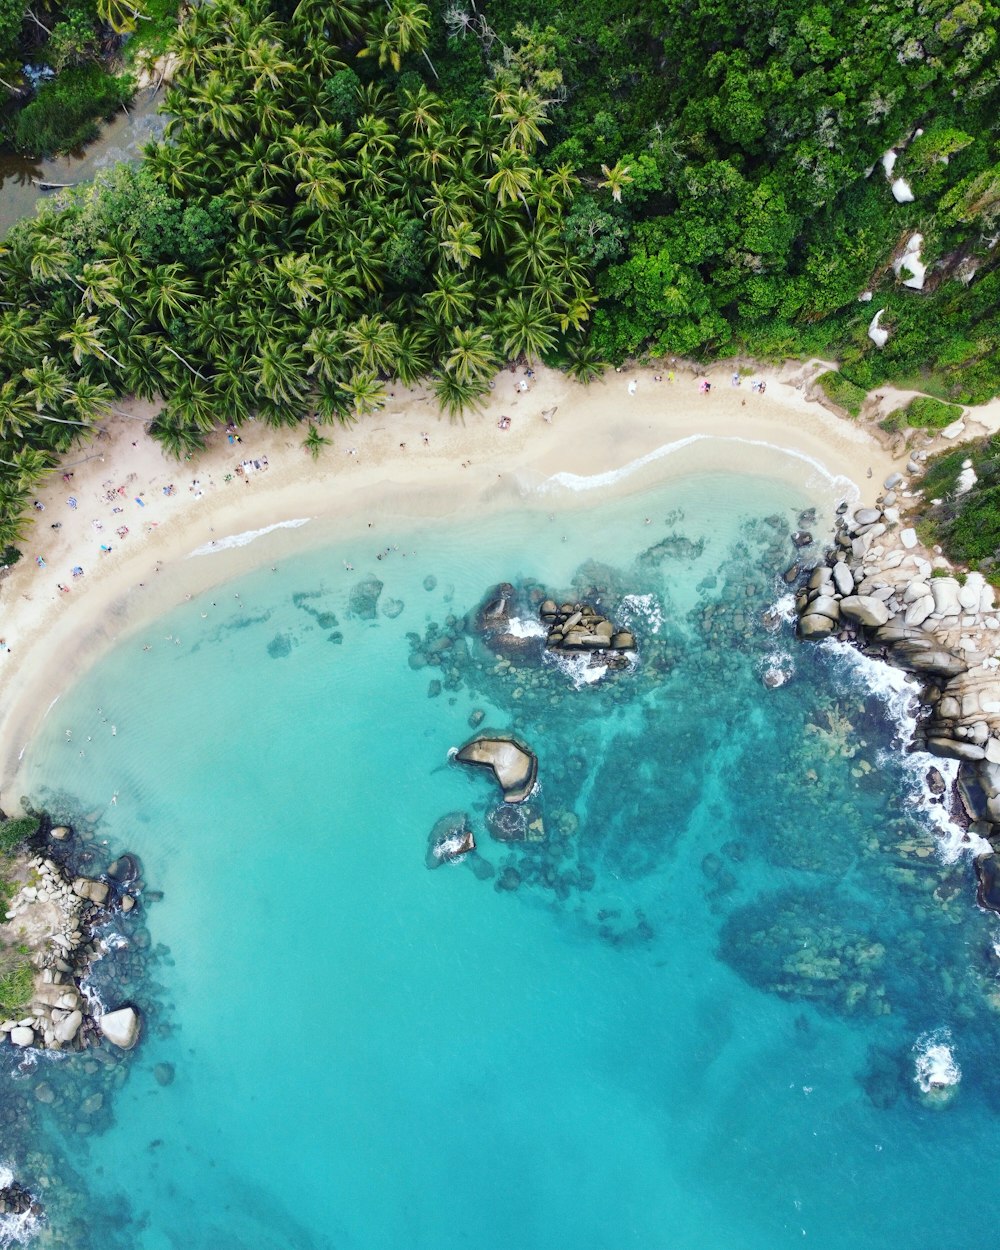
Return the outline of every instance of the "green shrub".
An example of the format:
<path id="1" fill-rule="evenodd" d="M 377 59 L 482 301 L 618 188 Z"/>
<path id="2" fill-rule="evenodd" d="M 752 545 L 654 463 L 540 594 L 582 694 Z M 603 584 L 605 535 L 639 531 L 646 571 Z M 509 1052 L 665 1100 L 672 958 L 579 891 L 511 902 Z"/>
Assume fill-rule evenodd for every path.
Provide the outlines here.
<path id="1" fill-rule="evenodd" d="M 33 992 L 34 970 L 29 962 L 23 960 L 0 976 L 0 1009 L 6 1015 L 15 1015 L 23 1010 L 31 1001 Z"/>
<path id="2" fill-rule="evenodd" d="M 944 429 L 963 415 L 961 407 L 934 398 L 924 397 L 916 397 L 910 401 L 902 411 L 906 424 L 913 428 L 936 429 Z"/>
<path id="3" fill-rule="evenodd" d="M 0 553 L 0 568 L 12 567 L 21 559 L 22 553 L 20 549 L 8 543 Z"/>
<path id="4" fill-rule="evenodd" d="M 818 376 L 816 381 L 832 403 L 843 409 L 853 417 L 858 417 L 866 397 L 866 392 L 838 371 L 828 371 Z"/>
<path id="5" fill-rule="evenodd" d="M 37 832 L 39 825 L 38 819 L 30 816 L 18 819 L 11 819 L 0 823 L 0 853 L 6 854 L 10 852 Z"/>
<path id="6" fill-rule="evenodd" d="M 34 100 L 17 115 L 13 127 L 12 143 L 17 150 L 28 155 L 39 156 L 70 151 L 94 139 L 99 132 L 99 119 L 111 117 L 133 94 L 134 82 L 128 75 L 117 77 L 94 65 L 67 68 L 56 78 L 42 84 Z"/>

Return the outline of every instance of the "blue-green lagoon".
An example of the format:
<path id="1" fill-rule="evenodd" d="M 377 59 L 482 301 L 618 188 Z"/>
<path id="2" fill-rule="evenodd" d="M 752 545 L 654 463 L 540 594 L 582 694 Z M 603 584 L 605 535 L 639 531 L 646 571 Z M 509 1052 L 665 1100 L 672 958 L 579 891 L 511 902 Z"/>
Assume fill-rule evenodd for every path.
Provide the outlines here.
<path id="1" fill-rule="evenodd" d="M 1000 1110 L 996 922 L 977 910 L 969 863 L 948 862 L 921 778 L 927 762 L 899 751 L 900 684 L 838 645 L 803 646 L 774 608 L 804 509 L 821 508 L 812 532 L 823 539 L 843 484 L 700 471 L 622 497 L 609 489 L 531 491 L 519 507 L 468 523 L 388 520 L 289 556 L 260 543 L 261 569 L 207 591 L 124 639 L 54 705 L 30 747 L 19 789 L 142 862 L 147 892 L 125 948 L 149 954 L 140 980 L 115 987 L 115 951 L 103 963 L 102 997 L 132 992 L 146 1013 L 143 1043 L 114 1069 L 115 1089 L 97 1116 L 81 1112 L 102 1066 L 86 1055 L 48 1056 L 4 1072 L 7 1160 L 42 1197 L 58 1193 L 39 1239 L 84 1250 L 511 1250 L 769 1250 L 803 1243 L 828 1250 L 991 1248 L 997 1240 L 980 1197 Z M 534 606 L 540 596 L 595 600 L 639 639 L 635 664 L 603 676 L 543 657 Z M 499 792 L 486 774 L 450 761 L 477 723 L 523 739 L 540 758 L 530 840 L 497 841 Z M 479 849 L 463 862 L 427 869 L 428 837 L 441 816 L 468 812 Z M 474 628 L 477 607 L 499 582 L 514 583 L 523 608 L 512 639 L 486 638 Z M 962 1073 L 945 1107 L 928 1106 L 914 1074 L 934 1042 L 947 1049 Z"/>

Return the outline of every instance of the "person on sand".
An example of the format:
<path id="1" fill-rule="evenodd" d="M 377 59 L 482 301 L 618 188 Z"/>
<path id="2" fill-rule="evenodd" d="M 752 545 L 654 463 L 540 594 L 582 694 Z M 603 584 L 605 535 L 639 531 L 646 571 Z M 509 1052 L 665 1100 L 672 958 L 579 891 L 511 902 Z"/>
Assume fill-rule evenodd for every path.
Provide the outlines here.
<path id="1" fill-rule="evenodd" d="M 764 395 L 766 388 L 766 381 L 762 380 L 759 387 L 759 394 Z"/>
<path id="2" fill-rule="evenodd" d="M 637 381 L 633 378 L 628 384 L 628 394 L 633 397 L 637 391 Z"/>

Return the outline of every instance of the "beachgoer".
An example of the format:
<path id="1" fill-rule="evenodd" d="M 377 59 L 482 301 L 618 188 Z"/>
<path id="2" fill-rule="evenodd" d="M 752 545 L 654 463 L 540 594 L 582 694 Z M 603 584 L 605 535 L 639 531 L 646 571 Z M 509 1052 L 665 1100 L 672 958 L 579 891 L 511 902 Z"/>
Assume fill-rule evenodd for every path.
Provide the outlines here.
<path id="1" fill-rule="evenodd" d="M 628 384 L 628 391 L 629 395 L 635 395 L 637 390 L 637 382 L 634 378 Z"/>
<path id="2" fill-rule="evenodd" d="M 759 394 L 764 395 L 766 388 L 766 382 L 762 380 L 759 387 Z"/>
<path id="3" fill-rule="evenodd" d="M 731 383 L 733 387 L 738 387 L 740 384 L 740 376 L 738 372 L 734 372 L 731 379 Z"/>
<path id="4" fill-rule="evenodd" d="M 672 370 L 668 372 L 667 377 L 668 383 L 673 383 L 675 379 L 674 372 Z"/>

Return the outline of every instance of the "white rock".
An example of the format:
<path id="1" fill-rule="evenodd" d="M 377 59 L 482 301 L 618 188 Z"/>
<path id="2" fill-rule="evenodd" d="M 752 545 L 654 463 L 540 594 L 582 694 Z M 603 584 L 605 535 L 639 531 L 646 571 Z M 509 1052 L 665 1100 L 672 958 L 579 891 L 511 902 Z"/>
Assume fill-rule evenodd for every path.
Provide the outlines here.
<path id="1" fill-rule="evenodd" d="M 909 583 L 904 592 L 903 598 L 905 603 L 913 603 L 931 594 L 930 588 L 924 581 L 914 581 Z"/>
<path id="2" fill-rule="evenodd" d="M 958 595 L 959 586 L 957 580 L 951 577 L 944 577 L 931 579 L 930 587 L 934 602 L 936 614 L 945 617 L 958 616 L 961 610 Z"/>
<path id="3" fill-rule="evenodd" d="M 840 610 L 843 615 L 864 625 L 877 627 L 886 623 L 889 618 L 889 612 L 885 604 L 872 596 L 860 596 L 856 595 L 846 597 L 840 601 Z"/>
<path id="4" fill-rule="evenodd" d="M 74 1039 L 82 1024 L 83 1017 L 80 1010 L 75 1010 L 57 1025 L 54 1031 L 56 1040 L 62 1043 L 68 1043 Z"/>
<path id="5" fill-rule="evenodd" d="M 858 295 L 858 302 L 870 302 L 873 298 L 873 291 L 867 290 Z"/>
<path id="6" fill-rule="evenodd" d="M 140 1030 L 140 1019 L 138 1014 L 132 1007 L 123 1007 L 102 1016 L 99 1023 L 102 1034 L 115 1045 L 123 1049 L 131 1049 L 138 1041 Z"/>
<path id="7" fill-rule="evenodd" d="M 908 626 L 914 626 L 922 624 L 931 614 L 934 609 L 934 601 L 930 594 L 911 603 L 907 609 L 904 619 L 904 624 Z"/>
<path id="8" fill-rule="evenodd" d="M 989 613 L 993 611 L 995 600 L 995 592 L 993 586 L 989 584 L 985 584 L 982 588 L 980 602 L 980 611 L 984 613 Z"/>
<path id="9" fill-rule="evenodd" d="M 967 493 L 976 483 L 978 479 L 974 469 L 970 467 L 962 469 L 956 481 L 955 491 L 956 495 L 961 495 Z"/>
<path id="10" fill-rule="evenodd" d="M 891 188 L 894 199 L 899 203 L 913 202 L 915 197 L 907 181 L 901 177 L 893 181 Z"/>
<path id="11" fill-rule="evenodd" d="M 907 528 L 899 532 L 899 538 L 901 543 L 906 549 L 911 549 L 917 547 L 918 541 L 914 528 Z"/>
<path id="12" fill-rule="evenodd" d="M 900 521 L 900 513 L 898 508 L 887 506 L 884 510 L 884 518 L 887 523 L 896 524 Z"/>
<path id="13" fill-rule="evenodd" d="M 893 149 L 889 148 L 883 155 L 881 160 L 886 178 L 890 180 L 899 154 Z"/>
<path id="14" fill-rule="evenodd" d="M 892 262 L 892 267 L 898 278 L 904 268 L 911 275 L 903 279 L 903 285 L 915 289 L 922 289 L 924 285 L 926 266 L 919 257 L 923 241 L 923 235 L 915 232 L 908 240 L 904 252 Z M 912 193 L 908 198 L 912 200 Z"/>
<path id="15" fill-rule="evenodd" d="M 984 623 L 986 628 L 990 630 L 995 630 L 1000 629 L 1000 620 L 994 617 L 987 617 Z"/>
<path id="16" fill-rule="evenodd" d="M 885 311 L 884 307 L 878 311 L 872 319 L 869 325 L 867 333 L 869 338 L 876 346 L 880 348 L 884 347 L 889 337 L 889 331 L 880 327 L 879 323 L 881 317 Z"/>
<path id="17" fill-rule="evenodd" d="M 959 418 L 950 425 L 940 431 L 941 437 L 950 440 L 957 438 L 964 432 L 965 426 L 964 418 Z"/>
<path id="18" fill-rule="evenodd" d="M 970 612 L 979 610 L 982 591 L 985 581 L 983 574 L 976 572 L 972 572 L 967 575 L 965 584 L 959 587 L 958 598 L 963 608 Z"/>
<path id="19" fill-rule="evenodd" d="M 845 561 L 838 561 L 833 567 L 833 578 L 837 591 L 842 595 L 849 595 L 853 593 L 854 589 L 854 579 Z"/>
<path id="20" fill-rule="evenodd" d="M 10 1039 L 13 1044 L 20 1047 L 30 1047 L 35 1041 L 33 1029 L 24 1025 L 19 1025 L 10 1030 Z"/>
<path id="21" fill-rule="evenodd" d="M 887 569 L 896 569 L 901 565 L 905 557 L 902 551 L 896 550 L 888 554 L 883 562 L 883 567 Z"/>

